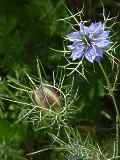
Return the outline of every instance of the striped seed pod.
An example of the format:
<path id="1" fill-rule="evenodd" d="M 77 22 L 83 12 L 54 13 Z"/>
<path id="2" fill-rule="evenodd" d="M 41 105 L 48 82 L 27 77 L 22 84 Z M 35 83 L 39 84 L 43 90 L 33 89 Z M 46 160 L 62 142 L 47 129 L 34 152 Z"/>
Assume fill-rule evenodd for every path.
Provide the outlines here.
<path id="1" fill-rule="evenodd" d="M 41 86 L 33 90 L 32 94 L 32 98 L 35 104 L 42 107 L 49 108 L 53 109 L 55 111 L 59 111 L 60 109 L 60 101 L 59 99 L 60 95 L 57 89 L 56 90 L 53 86 L 47 85 L 41 85 Z"/>

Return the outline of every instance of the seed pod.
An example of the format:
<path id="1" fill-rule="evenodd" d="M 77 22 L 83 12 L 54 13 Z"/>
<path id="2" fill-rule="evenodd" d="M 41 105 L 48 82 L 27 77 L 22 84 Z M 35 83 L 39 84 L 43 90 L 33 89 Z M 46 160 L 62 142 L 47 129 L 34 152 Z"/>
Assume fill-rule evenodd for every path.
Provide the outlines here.
<path id="1" fill-rule="evenodd" d="M 52 86 L 43 85 L 41 86 L 40 87 L 35 89 L 34 91 L 33 89 L 32 98 L 33 100 L 36 105 L 44 107 L 54 109 L 52 110 L 56 111 L 60 110 L 60 104 L 59 97 L 60 95 L 58 93 L 57 89 L 56 89 Z"/>

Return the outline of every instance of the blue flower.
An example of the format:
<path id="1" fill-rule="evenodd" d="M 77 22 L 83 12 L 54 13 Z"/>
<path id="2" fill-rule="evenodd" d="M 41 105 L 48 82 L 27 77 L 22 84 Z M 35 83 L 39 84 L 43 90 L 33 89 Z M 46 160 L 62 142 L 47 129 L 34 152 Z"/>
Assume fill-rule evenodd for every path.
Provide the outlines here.
<path id="1" fill-rule="evenodd" d="M 68 40 L 72 42 L 72 44 L 67 46 L 70 51 L 71 49 L 71 53 L 72 51 L 71 57 L 73 60 L 80 59 L 84 57 L 90 62 L 93 63 L 95 61 L 99 62 L 103 56 L 104 51 L 110 44 L 109 35 L 109 31 L 105 31 L 105 27 L 104 23 L 98 22 L 93 23 L 89 26 L 85 26 L 81 21 L 80 26 L 80 31 L 73 32 L 67 35 Z"/>

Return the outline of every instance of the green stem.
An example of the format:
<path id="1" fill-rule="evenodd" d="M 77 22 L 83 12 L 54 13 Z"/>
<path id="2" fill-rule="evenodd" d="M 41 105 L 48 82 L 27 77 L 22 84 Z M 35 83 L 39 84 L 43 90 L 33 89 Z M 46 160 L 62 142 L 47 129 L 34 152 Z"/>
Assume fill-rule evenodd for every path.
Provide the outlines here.
<path id="1" fill-rule="evenodd" d="M 119 153 L 119 112 L 116 101 L 114 95 L 111 84 L 105 71 L 101 63 L 99 61 L 99 65 L 102 72 L 104 76 L 109 90 L 109 94 L 112 98 L 116 112 L 116 155 L 115 156 L 117 157 Z"/>

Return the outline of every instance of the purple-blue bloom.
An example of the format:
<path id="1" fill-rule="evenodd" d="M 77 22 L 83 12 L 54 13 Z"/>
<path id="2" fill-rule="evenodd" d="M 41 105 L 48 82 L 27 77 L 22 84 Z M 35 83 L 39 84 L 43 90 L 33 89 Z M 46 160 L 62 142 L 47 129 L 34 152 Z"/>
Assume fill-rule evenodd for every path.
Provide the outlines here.
<path id="1" fill-rule="evenodd" d="M 80 59 L 84 57 L 90 62 L 93 63 L 95 61 L 99 62 L 100 60 L 103 56 L 104 49 L 108 48 L 108 47 L 110 44 L 109 35 L 109 31 L 107 31 L 106 32 L 104 23 L 101 22 L 97 22 L 93 23 L 89 26 L 85 26 L 82 21 L 81 23 L 80 21 L 80 31 L 73 32 L 67 35 L 67 37 L 72 43 L 72 44 L 67 46 L 70 51 L 71 49 L 71 53 L 72 51 L 71 57 L 73 60 Z"/>

